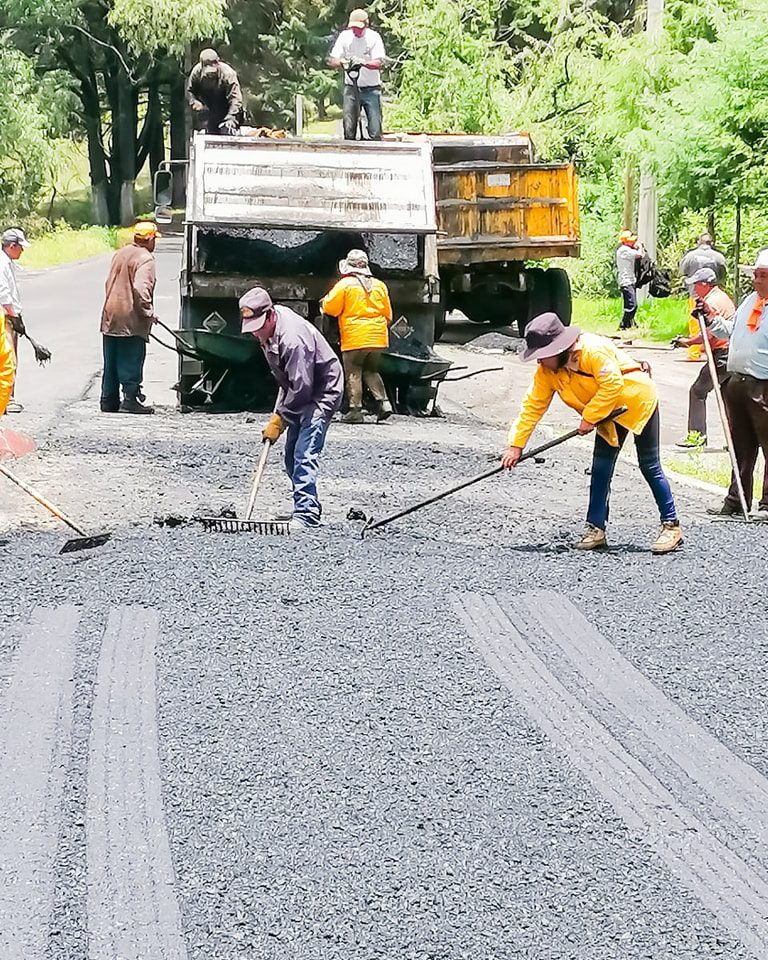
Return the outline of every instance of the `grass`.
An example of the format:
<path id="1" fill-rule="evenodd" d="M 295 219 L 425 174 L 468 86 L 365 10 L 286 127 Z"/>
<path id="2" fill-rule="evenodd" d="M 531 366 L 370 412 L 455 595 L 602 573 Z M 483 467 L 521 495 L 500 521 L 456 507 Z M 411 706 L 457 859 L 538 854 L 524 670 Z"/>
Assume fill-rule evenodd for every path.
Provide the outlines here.
<path id="1" fill-rule="evenodd" d="M 49 234 L 33 238 L 29 248 L 24 253 L 22 263 L 24 267 L 35 269 L 54 266 L 110 252 L 115 249 L 118 241 L 118 232 L 113 228 L 94 226 L 79 229 L 60 228 Z"/>
<path id="2" fill-rule="evenodd" d="M 709 454 L 693 453 L 685 456 L 665 459 L 664 463 L 671 471 L 722 487 L 727 489 L 730 484 L 731 474 L 730 460 L 727 454 Z M 764 470 L 762 462 L 758 462 L 754 477 L 754 497 L 760 498 L 762 492 L 763 474 Z"/>
<path id="3" fill-rule="evenodd" d="M 665 299 L 650 299 L 640 305 L 637 316 L 638 330 L 632 332 L 635 337 L 654 341 L 668 342 L 676 335 L 688 332 L 688 299 L 672 298 Z M 605 335 L 616 335 L 622 314 L 622 302 L 620 298 L 587 299 L 574 297 L 573 308 L 573 322 L 589 332 Z"/>

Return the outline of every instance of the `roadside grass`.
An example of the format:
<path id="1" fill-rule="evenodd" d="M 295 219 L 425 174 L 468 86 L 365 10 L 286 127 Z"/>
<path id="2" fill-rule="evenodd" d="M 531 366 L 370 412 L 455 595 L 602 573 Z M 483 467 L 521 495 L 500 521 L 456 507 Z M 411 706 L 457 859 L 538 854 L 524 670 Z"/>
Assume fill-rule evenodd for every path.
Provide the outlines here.
<path id="1" fill-rule="evenodd" d="M 674 472 L 727 489 L 730 484 L 731 474 L 730 460 L 727 454 L 710 454 L 693 453 L 683 456 L 664 458 L 664 465 Z M 754 476 L 754 497 L 761 497 L 764 468 L 762 461 L 758 461 Z"/>
<path id="2" fill-rule="evenodd" d="M 32 236 L 30 245 L 23 255 L 22 266 L 29 269 L 39 269 L 52 267 L 109 253 L 131 242 L 133 229 L 97 226 L 90 226 L 77 229 L 60 224 L 51 232 L 37 236 Z"/>
<path id="3" fill-rule="evenodd" d="M 640 305 L 637 316 L 638 331 L 630 331 L 633 338 L 664 342 L 669 341 L 676 335 L 687 332 L 688 316 L 688 299 L 673 298 L 659 299 L 650 299 Z M 573 322 L 590 332 L 608 336 L 617 335 L 622 314 L 622 298 L 606 298 L 596 299 L 574 298 L 573 305 Z"/>

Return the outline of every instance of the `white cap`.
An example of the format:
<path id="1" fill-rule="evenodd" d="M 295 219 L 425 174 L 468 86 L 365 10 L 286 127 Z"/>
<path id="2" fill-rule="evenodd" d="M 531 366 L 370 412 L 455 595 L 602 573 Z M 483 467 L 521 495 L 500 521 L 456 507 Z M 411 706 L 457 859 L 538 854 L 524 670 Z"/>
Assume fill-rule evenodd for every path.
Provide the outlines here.
<path id="1" fill-rule="evenodd" d="M 754 266 L 754 269 L 768 269 L 768 248 L 764 248 L 758 252 Z"/>
<path id="2" fill-rule="evenodd" d="M 29 243 L 25 236 L 24 232 L 19 228 L 11 228 L 4 231 L 2 234 L 1 242 L 3 246 L 15 244 L 24 248 L 28 247 Z"/>

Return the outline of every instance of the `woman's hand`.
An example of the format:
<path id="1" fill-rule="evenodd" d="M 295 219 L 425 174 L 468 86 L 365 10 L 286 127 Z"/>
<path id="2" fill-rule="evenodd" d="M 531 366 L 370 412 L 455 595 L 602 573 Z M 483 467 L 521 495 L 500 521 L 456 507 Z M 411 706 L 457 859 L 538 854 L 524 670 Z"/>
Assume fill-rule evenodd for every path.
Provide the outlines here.
<path id="1" fill-rule="evenodd" d="M 523 451 L 523 448 L 515 446 L 509 446 L 504 452 L 501 459 L 501 464 L 504 469 L 511 469 L 515 467 L 520 459 Z"/>
<path id="2" fill-rule="evenodd" d="M 585 435 L 590 433 L 596 428 L 596 424 L 590 422 L 584 419 L 582 419 L 579 425 L 578 429 L 579 435 Z"/>

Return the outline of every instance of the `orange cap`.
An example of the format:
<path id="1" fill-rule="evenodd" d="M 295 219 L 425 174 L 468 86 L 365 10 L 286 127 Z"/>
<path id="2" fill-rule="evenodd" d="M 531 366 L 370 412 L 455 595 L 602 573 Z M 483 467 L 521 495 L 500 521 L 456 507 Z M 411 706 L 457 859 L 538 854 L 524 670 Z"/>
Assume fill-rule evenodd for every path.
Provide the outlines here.
<path id="1" fill-rule="evenodd" d="M 135 225 L 133 234 L 135 238 L 146 240 L 160 236 L 157 226 L 153 221 L 140 221 Z"/>
<path id="2" fill-rule="evenodd" d="M 630 230 L 623 230 L 619 236 L 619 241 L 622 243 L 632 243 L 636 242 L 637 238 L 636 234 Z"/>

